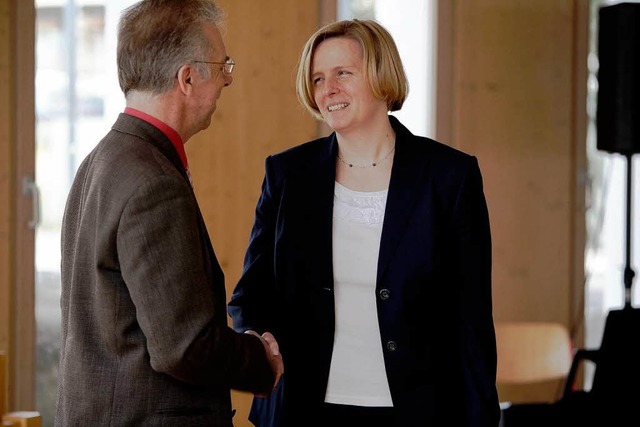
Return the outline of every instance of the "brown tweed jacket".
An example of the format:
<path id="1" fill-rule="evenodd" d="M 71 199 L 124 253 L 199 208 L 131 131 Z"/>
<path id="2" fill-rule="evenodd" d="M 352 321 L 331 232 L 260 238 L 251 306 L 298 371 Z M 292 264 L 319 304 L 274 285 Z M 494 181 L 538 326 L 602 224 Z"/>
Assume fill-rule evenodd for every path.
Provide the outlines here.
<path id="1" fill-rule="evenodd" d="M 230 388 L 268 394 L 274 381 L 261 341 L 250 335 L 236 333 L 227 326 L 224 275 L 218 263 L 196 200 L 179 157 L 170 141 L 154 125 L 122 113 L 112 129 L 81 164 L 68 197 L 62 228 L 62 341 L 56 426 L 232 426 Z"/>

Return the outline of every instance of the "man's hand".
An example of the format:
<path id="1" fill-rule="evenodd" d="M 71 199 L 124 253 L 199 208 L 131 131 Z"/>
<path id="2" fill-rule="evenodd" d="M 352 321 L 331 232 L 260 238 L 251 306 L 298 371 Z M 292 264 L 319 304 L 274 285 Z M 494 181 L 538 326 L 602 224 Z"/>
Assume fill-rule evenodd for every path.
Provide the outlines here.
<path id="1" fill-rule="evenodd" d="M 256 332 L 252 330 L 248 330 L 244 332 L 254 335 L 260 339 L 263 344 L 268 359 L 272 369 L 275 374 L 275 381 L 273 386 L 273 390 L 277 386 L 284 371 L 284 367 L 282 357 L 279 350 L 279 346 L 276 339 L 270 332 L 266 332 L 261 336 Z M 257 394 L 256 397 L 266 397 L 266 396 Z"/>

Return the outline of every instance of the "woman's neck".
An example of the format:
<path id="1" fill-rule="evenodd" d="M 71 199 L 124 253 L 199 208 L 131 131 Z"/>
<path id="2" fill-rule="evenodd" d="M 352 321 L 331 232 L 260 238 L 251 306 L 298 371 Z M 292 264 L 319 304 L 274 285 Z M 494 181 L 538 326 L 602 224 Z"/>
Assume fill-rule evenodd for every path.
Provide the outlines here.
<path id="1" fill-rule="evenodd" d="M 383 120 L 381 126 L 377 126 L 372 130 L 366 132 L 343 134 L 337 133 L 338 145 L 338 152 L 336 162 L 336 180 L 347 188 L 358 191 L 378 191 L 388 188 L 395 151 L 395 134 L 388 120 Z"/>
<path id="2" fill-rule="evenodd" d="M 354 165 L 363 165 L 375 163 L 380 161 L 392 151 L 395 145 L 395 133 L 387 119 L 379 125 L 362 131 L 352 132 L 336 133 L 338 144 L 338 157 Z"/>

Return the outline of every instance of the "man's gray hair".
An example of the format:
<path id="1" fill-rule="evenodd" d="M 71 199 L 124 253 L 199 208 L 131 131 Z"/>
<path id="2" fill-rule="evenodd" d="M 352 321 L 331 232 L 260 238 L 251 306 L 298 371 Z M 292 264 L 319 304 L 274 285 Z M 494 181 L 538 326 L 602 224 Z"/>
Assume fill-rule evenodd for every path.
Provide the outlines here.
<path id="1" fill-rule="evenodd" d="M 211 0 L 143 0 L 124 10 L 121 16 L 118 28 L 117 61 L 119 84 L 125 96 L 132 90 L 149 92 L 153 94 L 163 94 L 172 87 L 179 68 L 185 64 L 191 63 L 199 73 L 207 78 L 212 70 L 206 64 L 192 63 L 197 60 L 207 60 L 213 53 L 213 49 L 203 30 L 203 24 L 210 23 L 220 27 L 224 17 L 224 11 Z"/>

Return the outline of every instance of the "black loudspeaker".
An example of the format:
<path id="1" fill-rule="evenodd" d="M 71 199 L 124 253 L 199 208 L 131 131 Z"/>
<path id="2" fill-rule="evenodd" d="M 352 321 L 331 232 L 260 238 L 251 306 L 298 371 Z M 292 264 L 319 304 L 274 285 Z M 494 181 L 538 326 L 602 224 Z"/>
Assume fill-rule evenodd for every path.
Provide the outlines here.
<path id="1" fill-rule="evenodd" d="M 619 3 L 614 5 L 601 7 L 599 13 L 598 56 L 599 60 L 597 114 L 596 120 L 597 128 L 597 148 L 604 151 L 625 154 L 640 153 L 640 3 Z"/>

